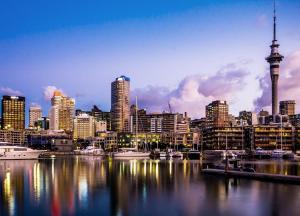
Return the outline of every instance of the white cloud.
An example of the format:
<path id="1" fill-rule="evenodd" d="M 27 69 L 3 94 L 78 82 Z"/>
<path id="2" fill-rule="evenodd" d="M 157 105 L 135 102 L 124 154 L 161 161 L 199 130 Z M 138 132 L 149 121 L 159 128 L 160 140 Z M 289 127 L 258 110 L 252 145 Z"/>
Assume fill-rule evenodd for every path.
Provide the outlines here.
<path id="1" fill-rule="evenodd" d="M 58 90 L 59 91 L 63 93 L 63 90 L 61 89 L 59 89 L 55 86 L 46 86 L 45 88 L 44 86 L 43 95 L 44 99 L 47 101 L 51 100 L 52 96 L 53 98 L 54 91 Z"/>
<path id="2" fill-rule="evenodd" d="M 11 88 L 7 87 L 0 87 L 0 93 L 4 95 L 15 96 L 19 96 L 23 95 L 22 92 L 18 91 L 20 90 L 15 90 Z"/>
<path id="3" fill-rule="evenodd" d="M 240 68 L 240 63 L 236 64 L 229 64 L 213 75 L 206 77 L 199 75 L 188 76 L 181 81 L 177 88 L 172 91 L 165 87 L 149 86 L 143 89 L 137 89 L 132 92 L 133 96 L 138 96 L 140 107 L 146 108 L 152 111 L 157 111 L 168 110 L 168 104 L 169 102 L 174 112 L 188 112 L 188 115 L 194 118 L 204 117 L 205 113 L 205 106 L 214 100 L 227 100 L 230 105 L 232 105 L 236 102 L 237 93 L 244 88 L 245 84 L 244 80 L 248 73 L 244 70 Z"/>

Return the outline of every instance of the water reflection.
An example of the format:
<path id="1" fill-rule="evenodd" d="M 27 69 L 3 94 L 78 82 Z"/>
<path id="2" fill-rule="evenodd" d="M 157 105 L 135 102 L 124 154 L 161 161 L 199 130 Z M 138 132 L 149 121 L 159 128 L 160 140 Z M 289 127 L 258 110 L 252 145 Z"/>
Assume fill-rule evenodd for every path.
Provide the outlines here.
<path id="1" fill-rule="evenodd" d="M 199 162 L 168 160 L 163 161 L 155 160 L 117 160 L 88 157 L 75 157 L 73 158 L 59 158 L 54 160 L 24 161 L 0 161 L 0 215 L 32 215 L 32 210 L 38 215 L 130 215 L 257 215 L 297 215 L 298 207 L 300 203 L 300 186 L 277 184 L 266 182 L 232 179 L 226 179 L 209 176 L 201 176 L 200 171 L 201 164 Z M 299 172 L 299 165 L 295 163 L 260 163 L 251 163 L 259 170 L 282 173 Z"/>

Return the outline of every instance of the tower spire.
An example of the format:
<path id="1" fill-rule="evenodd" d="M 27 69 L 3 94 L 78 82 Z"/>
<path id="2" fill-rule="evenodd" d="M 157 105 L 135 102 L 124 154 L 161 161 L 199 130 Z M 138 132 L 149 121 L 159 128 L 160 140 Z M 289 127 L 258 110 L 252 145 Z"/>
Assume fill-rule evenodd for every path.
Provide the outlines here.
<path id="1" fill-rule="evenodd" d="M 274 3 L 273 8 L 274 6 L 273 11 L 274 15 L 273 16 L 273 40 L 275 43 L 276 39 L 276 5 L 275 0 L 274 1 Z"/>

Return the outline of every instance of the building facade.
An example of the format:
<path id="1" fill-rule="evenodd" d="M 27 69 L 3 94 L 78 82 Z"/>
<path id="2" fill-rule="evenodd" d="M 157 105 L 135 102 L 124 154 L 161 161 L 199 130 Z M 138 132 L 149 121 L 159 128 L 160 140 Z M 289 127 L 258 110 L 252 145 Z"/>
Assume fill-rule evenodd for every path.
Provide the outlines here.
<path id="1" fill-rule="evenodd" d="M 53 96 L 51 100 L 52 107 L 50 111 L 52 111 L 50 119 L 50 125 L 51 129 L 55 130 L 59 129 L 57 130 L 73 131 L 73 120 L 75 112 L 75 100 L 62 94 L 60 91 L 55 91 Z"/>
<path id="2" fill-rule="evenodd" d="M 245 132 L 247 137 L 248 142 L 247 140 L 248 145 L 251 150 L 254 150 L 259 147 L 265 150 L 269 150 L 280 149 L 287 150 L 291 151 L 294 150 L 294 131 L 293 127 L 286 126 L 282 127 L 279 125 L 258 125 L 248 128 L 248 131 Z"/>
<path id="3" fill-rule="evenodd" d="M 239 119 L 242 120 L 248 124 L 245 125 L 257 125 L 258 123 L 258 118 L 256 114 L 256 113 L 249 111 L 243 111 L 239 112 Z M 246 124 L 241 124 L 244 125 Z"/>
<path id="4" fill-rule="evenodd" d="M 130 114 L 130 79 L 125 76 L 121 76 L 115 79 L 115 81 L 111 83 L 111 122 L 112 130 L 118 132 L 127 132 L 131 129 L 129 128 Z"/>
<path id="5" fill-rule="evenodd" d="M 59 106 L 57 105 L 53 106 L 52 106 L 49 111 L 49 126 L 50 130 L 59 130 Z"/>
<path id="6" fill-rule="evenodd" d="M 229 124 L 229 109 L 228 105 L 226 101 L 222 101 L 218 100 L 217 101 L 213 101 L 213 102 L 206 106 L 206 116 L 207 126 L 216 127 L 221 127 L 228 126 Z"/>
<path id="7" fill-rule="evenodd" d="M 49 130 L 50 128 L 50 119 L 47 117 L 42 117 L 38 119 L 35 123 L 34 127 L 38 129 L 39 130 Z"/>
<path id="8" fill-rule="evenodd" d="M 2 129 L 6 129 L 21 130 L 25 129 L 25 97 L 15 96 L 8 96 L 4 95 L 2 99 L 2 110 L 1 114 L 2 118 Z"/>
<path id="9" fill-rule="evenodd" d="M 207 127 L 202 130 L 202 142 L 204 149 L 211 150 L 224 150 L 228 149 L 233 150 L 241 150 L 246 148 L 244 137 L 243 127 L 238 126 L 236 127 Z"/>
<path id="10" fill-rule="evenodd" d="M 73 137 L 75 140 L 78 139 L 86 139 L 90 137 L 94 137 L 95 135 L 95 121 L 94 117 L 89 115 L 85 113 L 79 115 L 74 118 L 74 126 Z"/>
<path id="11" fill-rule="evenodd" d="M 29 127 L 31 128 L 35 127 L 35 123 L 42 117 L 42 111 L 41 106 L 37 105 L 31 105 L 29 109 Z"/>
<path id="12" fill-rule="evenodd" d="M 288 100 L 286 101 L 280 101 L 279 106 L 280 114 L 283 115 L 295 115 L 295 100 Z"/>
<path id="13" fill-rule="evenodd" d="M 0 142 L 5 144 L 16 145 L 24 145 L 26 142 L 26 132 L 23 130 L 13 130 L 9 129 L 11 130 L 0 130 Z"/>

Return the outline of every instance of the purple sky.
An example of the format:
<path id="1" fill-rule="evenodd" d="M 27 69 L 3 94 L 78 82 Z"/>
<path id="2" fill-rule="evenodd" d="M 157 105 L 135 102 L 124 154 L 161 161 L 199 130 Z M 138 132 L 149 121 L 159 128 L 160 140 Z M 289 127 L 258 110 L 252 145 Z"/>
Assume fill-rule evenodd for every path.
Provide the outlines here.
<path id="1" fill-rule="evenodd" d="M 162 111 L 170 103 L 175 111 L 182 112 L 186 111 L 193 117 L 200 117 L 204 115 L 204 108 L 210 101 L 218 99 L 228 100 L 231 113 L 236 114 L 241 110 L 257 110 L 270 105 L 268 65 L 264 58 L 269 54 L 272 37 L 272 0 L 256 1 L 208 1 L 202 0 L 184 4 L 179 1 L 154 1 L 145 6 L 133 1 L 120 3 L 119 7 L 102 2 L 79 3 L 72 5 L 55 1 L 48 8 L 33 1 L 16 5 L 6 2 L 0 10 L 1 29 L 0 40 L 0 94 L 25 94 L 28 104 L 33 103 L 41 104 L 45 115 L 47 115 L 50 103 L 43 95 L 53 88 L 61 89 L 68 95 L 76 98 L 76 108 L 89 109 L 95 103 L 105 110 L 110 110 L 110 83 L 118 76 L 124 74 L 131 78 L 132 95 L 138 95 L 140 106 L 152 111 Z M 300 78 L 300 31 L 299 27 L 300 13 L 300 1 L 278 1 L 278 36 L 281 54 L 285 56 L 282 66 L 279 83 L 280 89 L 280 99 L 294 99 L 300 104 L 299 87 L 297 82 Z"/>

